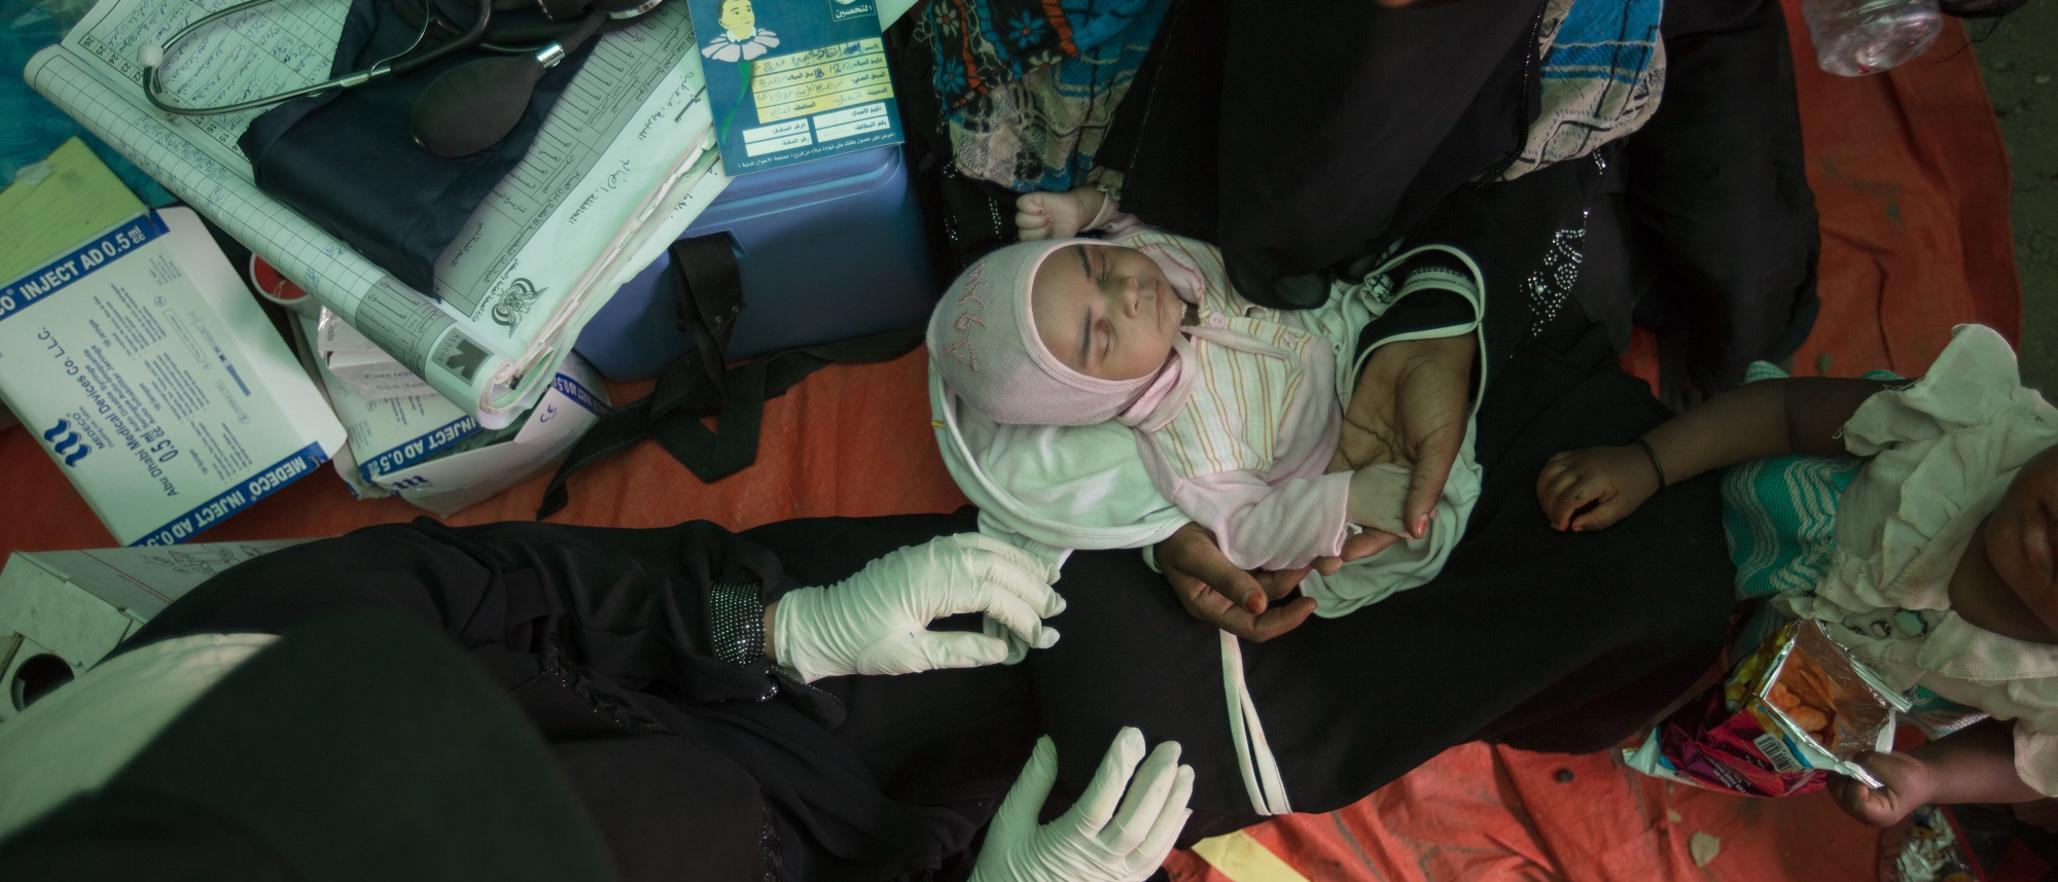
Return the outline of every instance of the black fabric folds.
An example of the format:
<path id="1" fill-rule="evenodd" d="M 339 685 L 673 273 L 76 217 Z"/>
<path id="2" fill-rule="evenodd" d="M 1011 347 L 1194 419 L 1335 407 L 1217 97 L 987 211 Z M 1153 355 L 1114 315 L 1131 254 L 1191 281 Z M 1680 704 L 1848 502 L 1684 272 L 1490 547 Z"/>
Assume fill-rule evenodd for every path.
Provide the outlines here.
<path id="1" fill-rule="evenodd" d="M 1100 154 L 1103 163 L 1125 171 L 1122 205 L 1147 223 L 1220 245 L 1237 291 L 1263 305 L 1303 309 L 1325 299 L 1332 265 L 1379 251 L 1459 187 L 1502 166 L 1520 145 L 1538 104 L 1539 86 L 1533 75 L 1538 2 L 1465 2 L 1390 9 L 1372 3 L 1302 0 L 1274 3 L 1180 0 L 1174 4 Z"/>
<path id="2" fill-rule="evenodd" d="M 701 521 L 650 531 L 513 523 L 453 529 L 429 521 L 376 527 L 295 547 L 246 563 L 197 588 L 134 634 L 124 649 L 191 633 L 284 632 L 311 618 L 362 610 L 398 612 L 446 635 L 498 684 L 542 737 L 596 825 L 623 880 L 676 879 L 684 866 L 695 879 L 758 879 L 772 863 L 788 879 L 876 880 L 918 878 L 953 867 L 1018 771 L 1033 738 L 1026 681 L 1021 667 L 826 681 L 821 689 L 776 680 L 764 664 L 730 667 L 713 657 L 702 598 L 712 581 L 761 583 L 767 602 L 805 580 L 818 585 L 840 579 L 890 549 L 973 527 L 969 516 L 797 521 L 739 535 Z"/>
<path id="3" fill-rule="evenodd" d="M 1329 281 L 1398 244 L 1448 243 L 1475 255 L 1508 250 L 1542 253 L 1566 229 L 1586 238 L 1586 272 L 1578 296 L 1590 316 L 1626 345 L 1632 319 L 1657 330 L 1665 352 L 1665 398 L 1682 405 L 1737 384 L 1750 360 L 1784 358 L 1805 338 L 1816 314 L 1817 219 L 1805 174 L 1789 41 L 1779 4 L 1762 0 L 1704 0 L 1666 4 L 1662 26 L 1667 56 L 1663 102 L 1648 124 L 1610 151 L 1610 197 L 1591 204 L 1594 216 L 1485 231 L 1466 225 L 1465 212 L 1508 200 L 1497 192 L 1523 182 L 1498 180 L 1539 110 L 1536 33 L 1542 4 L 1526 0 L 1425 4 L 1397 9 L 1334 0 L 1175 0 L 1097 159 L 1125 173 L 1122 206 L 1148 224 L 1218 244 L 1237 291 L 1265 306 L 1305 309 L 1326 299 Z"/>
<path id="4" fill-rule="evenodd" d="M 10 879 L 167 882 L 196 879 L 305 880 L 309 882 L 482 878 L 518 882 L 604 882 L 615 879 L 602 842 L 551 754 L 488 680 L 441 634 L 387 610 L 354 610 L 302 622 L 222 676 L 180 712 L 101 786 L 87 790 L 0 845 L 0 875 Z"/>

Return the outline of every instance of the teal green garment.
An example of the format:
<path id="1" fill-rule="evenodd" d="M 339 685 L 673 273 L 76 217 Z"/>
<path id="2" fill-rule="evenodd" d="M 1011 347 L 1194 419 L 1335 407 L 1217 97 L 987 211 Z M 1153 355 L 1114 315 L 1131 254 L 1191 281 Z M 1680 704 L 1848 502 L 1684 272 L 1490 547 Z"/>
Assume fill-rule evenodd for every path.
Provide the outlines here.
<path id="1" fill-rule="evenodd" d="M 1743 463 L 1726 470 L 1722 477 L 1724 534 L 1735 569 L 1738 600 L 1769 598 L 1780 594 L 1812 592 L 1829 569 L 1839 502 L 1867 461 L 1852 455 L 1787 455 Z M 1919 686 L 1910 695 L 1916 705 L 1904 719 L 1920 728 L 1934 739 L 1985 717 L 1985 713 L 1947 700 Z M 1767 604 L 1742 627 L 1734 648 L 1743 653 L 1767 638 L 1789 619 L 1780 609 Z M 1747 369 L 1746 382 L 1787 377 L 1777 366 L 1758 361 Z M 1891 380 L 1902 379 L 1886 371 L 1866 373 L 1866 379 Z"/>
<path id="2" fill-rule="evenodd" d="M 1809 591 L 1826 575 L 1835 535 L 1835 519 L 1838 502 L 1864 465 L 1864 459 L 1848 455 L 1787 455 L 1739 464 L 1726 470 L 1722 479 L 1723 515 L 1726 542 L 1736 570 L 1736 588 L 1738 599 L 1764 598 L 1790 592 Z M 1747 369 L 1746 382 L 1787 377 L 1778 367 L 1759 361 Z M 1898 379 L 1893 374 L 1872 371 L 1867 379 Z"/>

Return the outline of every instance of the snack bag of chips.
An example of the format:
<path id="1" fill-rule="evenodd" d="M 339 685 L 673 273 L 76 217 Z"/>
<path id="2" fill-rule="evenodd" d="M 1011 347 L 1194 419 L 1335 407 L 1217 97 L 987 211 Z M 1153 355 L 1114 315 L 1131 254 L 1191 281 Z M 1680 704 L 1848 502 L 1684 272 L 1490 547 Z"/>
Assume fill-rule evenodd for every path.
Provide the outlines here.
<path id="1" fill-rule="evenodd" d="M 1822 772 L 1838 772 L 1875 787 L 1880 783 L 1851 759 L 1861 753 L 1891 749 L 1896 716 L 1910 707 L 1907 699 L 1854 659 L 1812 620 L 1787 624 L 1738 662 L 1724 682 L 1657 725 L 1638 748 L 1625 752 L 1630 767 L 1657 777 L 1750 796 L 1782 796 L 1819 790 L 1827 783 Z"/>

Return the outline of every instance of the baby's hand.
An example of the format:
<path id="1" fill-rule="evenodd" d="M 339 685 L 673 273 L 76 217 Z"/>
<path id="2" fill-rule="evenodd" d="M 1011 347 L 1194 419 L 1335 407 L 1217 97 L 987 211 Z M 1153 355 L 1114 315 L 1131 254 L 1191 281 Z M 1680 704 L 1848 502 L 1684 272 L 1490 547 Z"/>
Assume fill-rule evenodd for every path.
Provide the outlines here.
<path id="1" fill-rule="evenodd" d="M 1559 453 L 1550 458 L 1540 473 L 1537 483 L 1538 498 L 1553 528 L 1578 532 L 1608 528 L 1634 510 L 1659 489 L 1657 475 L 1645 452 L 1636 445 L 1597 447 Z"/>
<path id="2" fill-rule="evenodd" d="M 1038 192 L 1023 195 L 1017 199 L 1015 221 L 1022 241 L 1070 238 L 1077 235 L 1098 211 L 1100 204 L 1088 197 L 1106 198 L 1099 191 L 1089 188 L 1064 193 Z"/>
<path id="3" fill-rule="evenodd" d="M 1406 497 L 1410 486 L 1411 472 L 1407 466 L 1391 463 L 1374 463 L 1355 470 L 1350 480 L 1347 507 L 1351 522 L 1367 528 L 1404 537 L 1409 535 L 1404 513 Z"/>
<path id="4" fill-rule="evenodd" d="M 1853 817 L 1870 825 L 1884 827 L 1898 822 L 1917 808 L 1932 801 L 1936 789 L 1932 769 L 1920 759 L 1906 753 L 1873 753 L 1860 756 L 1859 763 L 1884 785 L 1875 791 L 1855 779 L 1839 775 L 1832 777 L 1828 788 L 1837 805 Z"/>

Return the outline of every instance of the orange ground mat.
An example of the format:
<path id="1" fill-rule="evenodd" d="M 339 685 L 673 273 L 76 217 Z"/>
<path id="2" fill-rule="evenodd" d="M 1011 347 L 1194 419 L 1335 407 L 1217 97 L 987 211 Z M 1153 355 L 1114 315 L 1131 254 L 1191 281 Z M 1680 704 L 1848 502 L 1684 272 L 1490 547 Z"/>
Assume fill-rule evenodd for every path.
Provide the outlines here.
<path id="1" fill-rule="evenodd" d="M 645 444 L 581 474 L 570 484 L 571 502 L 551 521 L 596 526 L 651 527 L 704 518 L 738 529 L 794 518 L 836 515 L 856 516 L 949 511 L 966 504 L 942 465 L 929 423 L 924 355 L 920 351 L 880 365 L 828 367 L 765 406 L 757 463 L 714 486 L 699 483 L 656 444 Z M 35 501 L 0 511 L 0 548 L 28 550 L 111 546 L 115 542 L 29 433 L 15 430 L 0 434 L 0 460 L 10 463 L 6 482 L 14 499 Z M 201 535 L 197 541 L 334 535 L 374 524 L 408 520 L 426 514 L 396 498 L 355 501 L 332 469 L 326 467 Z M 458 525 L 532 519 L 549 476 L 539 475 L 446 520 Z M 646 395 L 652 383 L 608 384 L 612 400 L 625 403 Z"/>
<path id="2" fill-rule="evenodd" d="M 1611 756 L 1555 757 L 1468 745 L 1453 749 L 1357 805 L 1332 814 L 1281 819 L 1173 857 L 1179 880 L 1650 880 L 1797 880 L 1847 882 L 1872 878 L 1874 837 L 1818 796 L 1758 802 L 1666 785 L 1628 773 Z M 1796 362 L 1798 372 L 1853 376 L 1876 366 L 1917 372 L 1943 347 L 1952 324 L 1978 320 L 2017 336 L 2020 298 L 2007 217 L 2008 178 L 2000 137 L 1962 30 L 1952 24 L 1927 58 L 1884 76 L 1846 81 L 1817 72 L 1791 1 L 1809 169 L 1823 224 L 1822 316 Z M 946 511 L 964 502 L 939 463 L 929 425 L 920 354 L 886 364 L 826 369 L 766 406 L 762 446 L 755 466 L 715 486 L 701 485 L 652 444 L 589 471 L 574 482 L 572 504 L 552 520 L 591 525 L 652 526 L 703 517 L 737 528 L 796 517 Z M 1 550 L 106 547 L 112 540 L 28 432 L 0 431 Z M 420 514 L 397 499 L 355 502 L 326 468 L 200 537 L 209 540 L 329 535 Z M 546 478 L 540 476 L 449 520 L 465 524 L 531 517 Z M 610 387 L 617 402 L 640 397 L 649 384 Z M 1627 360 L 1649 377 L 1647 340 Z"/>
<path id="3" fill-rule="evenodd" d="M 1569 882 L 1664 882 L 1694 880 L 1870 882 L 1874 877 L 1876 833 L 1844 816 L 1823 796 L 1754 801 L 1663 782 L 1630 771 L 1609 755 L 1557 757 L 1471 744 L 1451 749 L 1357 805 L 1326 815 L 1292 816 L 1202 843 L 1194 852 L 1176 853 L 1170 864 L 1174 881 L 1217 880 L 1256 882 L 1387 880 L 1565 880 Z"/>

